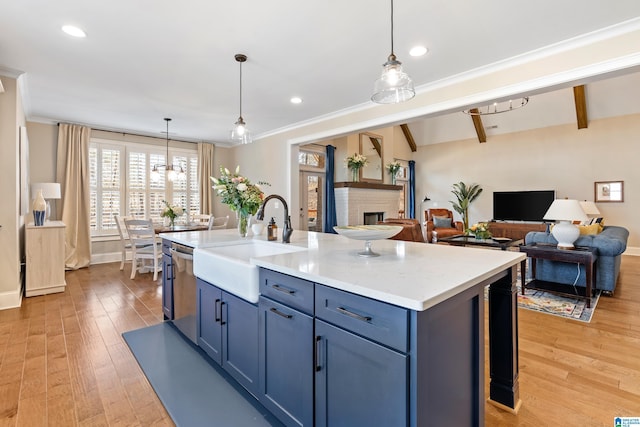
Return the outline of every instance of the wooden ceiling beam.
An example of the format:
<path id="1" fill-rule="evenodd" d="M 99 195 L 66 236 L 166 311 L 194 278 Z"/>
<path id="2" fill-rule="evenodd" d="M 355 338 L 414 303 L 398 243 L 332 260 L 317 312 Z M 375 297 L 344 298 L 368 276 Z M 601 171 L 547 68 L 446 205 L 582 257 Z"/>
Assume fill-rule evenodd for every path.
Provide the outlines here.
<path id="1" fill-rule="evenodd" d="M 417 151 L 417 147 L 415 141 L 409 128 L 407 124 L 401 124 L 400 126 L 402 131 L 409 146 L 412 152 L 416 152 Z"/>
<path id="2" fill-rule="evenodd" d="M 470 111 L 472 120 L 475 128 L 479 143 L 483 143 L 487 142 L 485 130 L 480 116 L 477 108 L 471 108 Z"/>
<path id="3" fill-rule="evenodd" d="M 588 127 L 588 120 L 586 103 L 585 86 L 583 85 L 573 87 L 575 105 L 577 122 L 578 129 L 583 129 Z"/>

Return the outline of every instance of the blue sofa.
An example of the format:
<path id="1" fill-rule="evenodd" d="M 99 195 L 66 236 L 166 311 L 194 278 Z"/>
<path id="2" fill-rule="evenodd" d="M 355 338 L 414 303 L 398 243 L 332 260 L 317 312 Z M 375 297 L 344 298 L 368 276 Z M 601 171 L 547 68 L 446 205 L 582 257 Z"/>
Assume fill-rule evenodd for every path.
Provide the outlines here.
<path id="1" fill-rule="evenodd" d="M 626 249 L 629 231 L 623 227 L 615 226 L 605 226 L 602 232 L 596 235 L 581 235 L 573 245 L 593 247 L 598 248 L 598 258 L 596 262 L 596 276 L 595 287 L 610 294 L 614 292 L 621 265 L 621 255 Z M 578 271 L 576 265 L 572 264 L 539 259 L 536 263 L 536 279 L 572 285 L 574 282 Z M 547 243 L 558 244 L 551 234 L 544 232 L 529 232 L 525 238 L 525 244 L 540 243 Z M 585 287 L 585 270 L 581 267 L 576 285 Z"/>

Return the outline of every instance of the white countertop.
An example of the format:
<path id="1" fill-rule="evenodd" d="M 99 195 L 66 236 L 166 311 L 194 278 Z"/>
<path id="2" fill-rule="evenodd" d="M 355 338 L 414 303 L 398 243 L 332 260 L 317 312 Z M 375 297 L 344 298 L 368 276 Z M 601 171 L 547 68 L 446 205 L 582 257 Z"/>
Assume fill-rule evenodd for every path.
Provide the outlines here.
<path id="1" fill-rule="evenodd" d="M 367 297 L 415 310 L 422 311 L 443 301 L 522 261 L 525 257 L 523 253 L 472 247 L 463 247 L 388 240 L 373 241 L 372 249 L 381 256 L 370 258 L 361 257 L 356 254 L 364 249 L 364 242 L 332 234 L 309 232 L 295 230 L 291 238 L 291 245 L 305 247 L 309 250 L 250 259 L 252 263 L 259 266 Z M 196 248 L 227 245 L 243 242 L 235 229 L 193 232 L 163 233 L 161 237 Z M 264 234 L 257 239 L 266 240 Z"/>

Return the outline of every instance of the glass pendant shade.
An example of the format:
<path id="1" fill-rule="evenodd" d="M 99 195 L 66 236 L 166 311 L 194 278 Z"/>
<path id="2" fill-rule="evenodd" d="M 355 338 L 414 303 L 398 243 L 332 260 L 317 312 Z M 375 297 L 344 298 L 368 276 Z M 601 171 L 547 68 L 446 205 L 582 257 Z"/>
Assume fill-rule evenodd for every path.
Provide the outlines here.
<path id="1" fill-rule="evenodd" d="M 371 98 L 372 101 L 381 104 L 390 104 L 403 102 L 412 99 L 415 95 L 414 85 L 412 80 L 403 70 L 401 62 L 396 60 L 395 54 L 389 56 L 388 61 L 383 66 L 383 71 L 381 77 L 374 83 L 374 93 Z"/>
<path id="2" fill-rule="evenodd" d="M 166 168 L 167 172 L 167 179 L 172 182 L 176 180 L 178 176 L 178 174 L 176 171 L 173 166 L 169 166 Z"/>
<path id="3" fill-rule="evenodd" d="M 245 123 L 242 117 L 239 117 L 230 133 L 230 140 L 237 143 L 243 144 L 247 144 L 252 142 L 252 138 L 250 130 L 247 128 Z"/>
<path id="4" fill-rule="evenodd" d="M 152 170 L 150 175 L 150 179 L 154 182 L 159 182 L 160 180 L 160 174 L 157 166 L 154 166 Z"/>

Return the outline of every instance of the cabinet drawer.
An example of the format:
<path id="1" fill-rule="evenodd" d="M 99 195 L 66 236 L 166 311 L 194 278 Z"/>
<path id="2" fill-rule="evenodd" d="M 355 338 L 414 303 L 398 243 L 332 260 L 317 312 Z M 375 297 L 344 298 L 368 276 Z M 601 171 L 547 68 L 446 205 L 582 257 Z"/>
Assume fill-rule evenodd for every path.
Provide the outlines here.
<path id="1" fill-rule="evenodd" d="M 162 252 L 167 255 L 171 255 L 170 248 L 171 250 L 171 241 L 166 239 L 162 239 Z"/>
<path id="2" fill-rule="evenodd" d="M 284 274 L 261 268 L 260 271 L 260 294 L 306 313 L 313 315 L 314 303 L 314 283 L 312 282 L 297 278 Z"/>
<path id="3" fill-rule="evenodd" d="M 408 331 L 409 313 L 406 309 L 322 285 L 316 284 L 315 288 L 315 313 L 316 317 L 343 328 L 403 352 L 408 352 Z"/>

